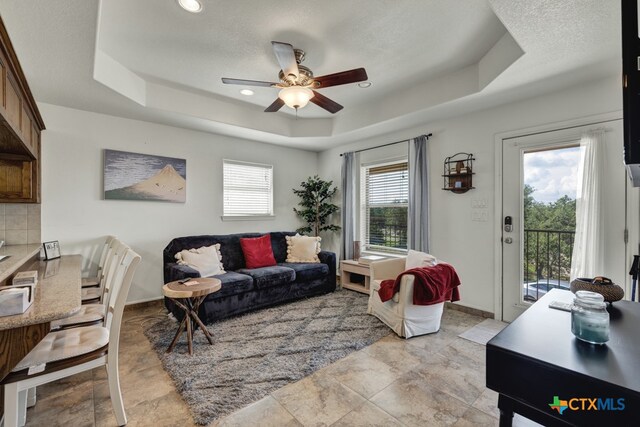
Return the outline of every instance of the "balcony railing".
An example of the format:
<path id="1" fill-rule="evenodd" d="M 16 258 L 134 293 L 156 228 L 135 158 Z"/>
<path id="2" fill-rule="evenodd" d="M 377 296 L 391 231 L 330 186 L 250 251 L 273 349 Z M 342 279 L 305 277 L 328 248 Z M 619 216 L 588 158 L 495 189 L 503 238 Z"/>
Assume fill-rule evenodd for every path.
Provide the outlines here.
<path id="1" fill-rule="evenodd" d="M 525 301 L 535 301 L 554 288 L 568 289 L 572 255 L 575 231 L 524 229 L 524 272 L 523 297 Z"/>
<path id="2" fill-rule="evenodd" d="M 369 246 L 374 247 L 380 250 L 407 249 L 407 216 L 405 207 L 404 212 L 400 211 L 400 215 L 396 212 L 389 212 L 385 215 L 369 216 Z"/>

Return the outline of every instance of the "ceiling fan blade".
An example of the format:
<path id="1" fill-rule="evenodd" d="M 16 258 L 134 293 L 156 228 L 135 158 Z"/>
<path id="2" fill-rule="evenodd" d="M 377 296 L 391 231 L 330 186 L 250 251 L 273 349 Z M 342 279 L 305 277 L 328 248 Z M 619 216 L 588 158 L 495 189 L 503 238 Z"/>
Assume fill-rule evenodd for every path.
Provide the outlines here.
<path id="1" fill-rule="evenodd" d="M 222 78 L 222 82 L 225 84 L 230 84 L 250 86 L 275 87 L 277 83 L 261 81 L 248 80 L 228 78 Z"/>
<path id="2" fill-rule="evenodd" d="M 314 77 L 314 88 L 323 88 L 340 85 L 365 81 L 369 78 L 364 68 L 359 68 L 351 70 L 332 74 L 318 77 Z"/>
<path id="3" fill-rule="evenodd" d="M 292 79 L 296 79 L 299 75 L 299 71 L 293 47 L 291 44 L 274 41 L 271 41 L 274 53 L 281 68 L 285 76 L 286 77 L 291 76 Z"/>
<path id="4" fill-rule="evenodd" d="M 343 106 L 339 104 L 325 96 L 313 90 L 314 96 L 310 100 L 310 101 L 333 114 L 343 109 Z"/>
<path id="5" fill-rule="evenodd" d="M 275 98 L 277 99 L 268 107 L 263 111 L 268 112 L 275 112 L 279 111 L 281 107 L 285 104 L 283 100 L 279 98 Z"/>

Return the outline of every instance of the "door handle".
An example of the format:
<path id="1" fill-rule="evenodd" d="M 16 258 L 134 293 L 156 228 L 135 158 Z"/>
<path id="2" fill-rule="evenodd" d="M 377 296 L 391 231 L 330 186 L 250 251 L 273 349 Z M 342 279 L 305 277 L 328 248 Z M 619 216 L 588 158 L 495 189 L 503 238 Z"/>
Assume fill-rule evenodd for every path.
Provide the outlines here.
<path id="1" fill-rule="evenodd" d="M 512 244 L 513 243 L 513 239 L 510 237 L 506 237 L 508 238 L 504 238 L 504 243 L 508 244 Z"/>

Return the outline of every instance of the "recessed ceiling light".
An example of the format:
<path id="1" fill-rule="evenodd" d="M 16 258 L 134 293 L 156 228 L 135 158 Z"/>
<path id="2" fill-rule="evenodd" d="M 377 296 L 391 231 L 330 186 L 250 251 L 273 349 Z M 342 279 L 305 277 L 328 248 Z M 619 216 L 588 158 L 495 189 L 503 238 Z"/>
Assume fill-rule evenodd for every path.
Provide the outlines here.
<path id="1" fill-rule="evenodd" d="M 361 88 L 367 88 L 371 86 L 373 84 L 370 82 L 362 82 L 357 85 Z"/>
<path id="2" fill-rule="evenodd" d="M 254 91 L 250 89 L 243 89 L 239 92 L 243 95 L 250 96 L 254 94 Z"/>
<path id="3" fill-rule="evenodd" d="M 201 12 L 203 8 L 201 3 L 197 0 L 178 0 L 179 5 L 185 10 L 192 13 L 197 13 Z"/>

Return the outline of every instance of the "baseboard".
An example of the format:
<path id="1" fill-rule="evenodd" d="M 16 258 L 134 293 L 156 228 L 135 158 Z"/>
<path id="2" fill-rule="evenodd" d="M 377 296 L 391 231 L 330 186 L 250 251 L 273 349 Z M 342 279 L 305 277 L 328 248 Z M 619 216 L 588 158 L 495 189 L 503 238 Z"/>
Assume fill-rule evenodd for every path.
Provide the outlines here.
<path id="1" fill-rule="evenodd" d="M 126 304 L 124 310 L 127 311 L 131 310 L 135 310 L 146 307 L 155 306 L 162 306 L 163 301 L 163 297 L 156 297 L 154 298 L 129 302 Z"/>
<path id="2" fill-rule="evenodd" d="M 486 318 L 494 318 L 494 313 L 475 308 L 462 305 L 458 304 L 454 304 L 450 302 L 446 302 L 445 305 L 446 308 L 459 311 L 478 316 Z"/>

